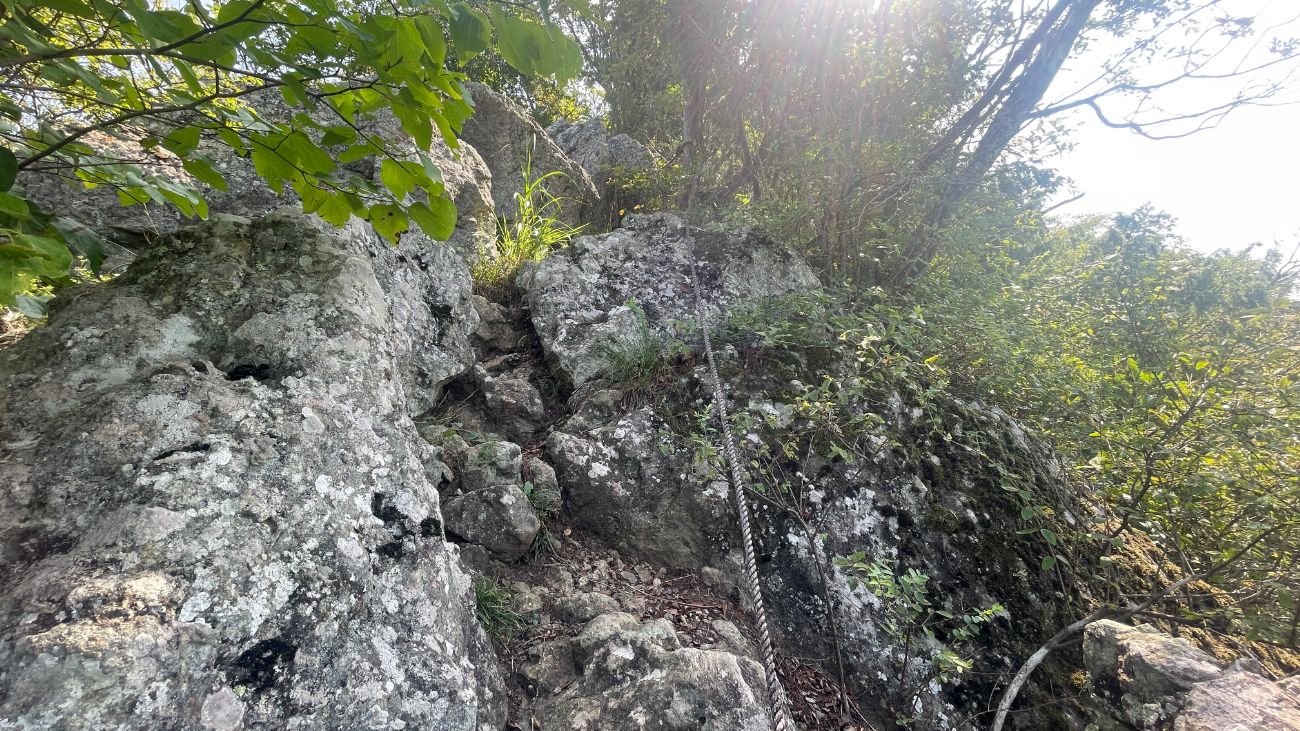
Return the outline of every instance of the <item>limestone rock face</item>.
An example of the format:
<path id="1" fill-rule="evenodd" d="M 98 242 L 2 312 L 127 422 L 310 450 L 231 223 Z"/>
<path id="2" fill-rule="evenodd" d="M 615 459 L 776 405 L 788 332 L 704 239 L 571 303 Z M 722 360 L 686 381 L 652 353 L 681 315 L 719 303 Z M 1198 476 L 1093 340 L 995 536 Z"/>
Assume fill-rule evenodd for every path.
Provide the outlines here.
<path id="1" fill-rule="evenodd" d="M 475 115 L 463 125 L 461 137 L 477 150 L 491 172 L 493 181 L 492 192 L 497 216 L 513 221 L 517 210 L 516 197 L 524 188 L 525 168 L 530 167 L 533 179 L 553 171 L 561 173 L 550 178 L 543 184 L 547 191 L 564 201 L 560 218 L 570 225 L 577 226 L 588 222 L 601 195 L 585 170 L 562 151 L 540 125 L 510 101 L 489 87 L 477 82 L 465 83 L 475 107 Z"/>
<path id="2" fill-rule="evenodd" d="M 554 431 L 546 441 L 545 450 L 564 490 L 566 511 L 573 524 L 600 536 L 620 550 L 665 565 L 696 568 L 720 562 L 737 543 L 737 532 L 725 481 L 707 482 L 701 490 L 700 471 L 661 451 L 657 433 L 660 423 L 648 406 L 586 432 Z"/>
<path id="3" fill-rule="evenodd" d="M 294 211 L 280 209 L 256 221 L 227 217 L 159 240 L 116 282 L 61 293 L 48 324 L 0 354 L 0 720 L 15 729 L 500 728 L 505 710 L 500 669 L 474 616 L 471 584 L 443 536 L 439 496 L 425 473 L 433 452 L 410 421 L 439 377 L 409 362 L 437 363 L 444 373 L 465 368 L 460 356 L 423 333 L 471 328 L 467 275 L 457 258 L 426 259 L 434 274 L 413 263 L 427 251 L 394 250 L 357 222 L 340 231 Z M 446 310 L 411 305 L 438 295 Z"/>
<path id="4" fill-rule="evenodd" d="M 563 663 L 550 655 L 569 648 L 579 674 L 558 696 L 543 703 L 537 711 L 543 727 L 579 731 L 631 728 L 651 730 L 764 731 L 772 728 L 765 702 L 762 668 L 752 660 L 721 651 L 683 648 L 670 622 L 662 619 L 641 621 L 627 613 L 610 613 L 594 618 L 570 646 L 560 646 L 543 657 L 544 671 L 534 672 L 553 688 L 563 676 Z"/>
<path id="5" fill-rule="evenodd" d="M 580 386 L 595 377 L 605 367 L 604 347 L 638 338 L 642 327 L 631 301 L 644 312 L 647 326 L 658 335 L 674 334 L 674 324 L 695 321 L 695 298 L 690 282 L 690 257 L 696 257 L 710 323 L 716 320 L 722 306 L 733 306 L 819 287 L 815 274 L 799 256 L 758 233 L 706 231 L 689 226 L 672 214 L 628 216 L 622 229 L 596 236 L 584 236 L 521 273 L 520 279 L 542 347 L 573 386 Z"/>
<path id="6" fill-rule="evenodd" d="M 1285 683 L 1277 683 L 1246 669 L 1257 663 L 1239 662 L 1227 668 L 1183 639 L 1173 638 L 1147 625 L 1134 627 L 1103 619 L 1086 627 L 1084 638 L 1084 657 L 1094 693 L 1103 711 L 1137 730 L 1172 729 L 1176 731 L 1234 731 L 1241 728 L 1256 731 L 1300 731 L 1300 697 L 1289 691 Z"/>
<path id="7" fill-rule="evenodd" d="M 581 166 L 587 172 L 600 194 L 600 201 L 592 218 L 600 228 L 616 228 L 627 210 L 635 209 L 639 202 L 635 193 L 625 190 L 619 183 L 620 178 L 625 180 L 636 174 L 643 174 L 653 170 L 655 163 L 650 151 L 638 141 L 625 134 L 610 135 L 600 119 L 591 119 L 576 123 L 558 120 L 546 130 L 562 151 Z"/>

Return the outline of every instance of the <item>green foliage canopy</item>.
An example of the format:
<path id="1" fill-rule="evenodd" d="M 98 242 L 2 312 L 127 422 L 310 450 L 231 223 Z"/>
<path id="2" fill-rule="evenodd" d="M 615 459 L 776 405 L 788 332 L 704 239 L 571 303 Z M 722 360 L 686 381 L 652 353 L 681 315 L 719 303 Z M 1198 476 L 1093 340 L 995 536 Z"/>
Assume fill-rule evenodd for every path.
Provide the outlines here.
<path id="1" fill-rule="evenodd" d="M 94 237 L 62 211 L 43 211 L 22 192 L 27 176 L 52 175 L 85 187 L 108 186 L 124 206 L 151 202 L 173 206 L 186 216 L 207 217 L 208 207 L 201 187 L 177 176 L 149 172 L 97 140 L 122 137 L 179 158 L 188 177 L 211 189 L 225 190 L 227 179 L 211 150 L 218 145 L 250 159 L 256 171 L 277 192 L 292 188 L 307 210 L 338 226 L 357 215 L 391 241 L 415 225 L 433 239 L 446 239 L 452 231 L 456 212 L 426 151 L 437 134 L 454 148 L 458 130 L 473 110 L 461 84 L 465 76 L 449 67 L 449 53 L 463 64 L 491 47 L 521 74 L 553 76 L 561 82 L 579 73 L 582 61 L 576 44 L 523 3 L 428 2 L 391 4 L 329 0 L 234 0 L 211 7 L 198 0 L 171 10 L 139 0 L 3 0 L 0 13 L 0 305 L 12 306 L 34 283 L 68 284 L 76 259 L 96 270 L 103 256 Z M 381 110 L 390 110 L 417 148 L 414 156 L 401 154 L 365 129 L 362 122 Z M 289 110 L 282 120 L 259 110 L 255 98 L 278 93 Z M 380 181 L 358 175 L 347 163 L 374 158 Z"/>

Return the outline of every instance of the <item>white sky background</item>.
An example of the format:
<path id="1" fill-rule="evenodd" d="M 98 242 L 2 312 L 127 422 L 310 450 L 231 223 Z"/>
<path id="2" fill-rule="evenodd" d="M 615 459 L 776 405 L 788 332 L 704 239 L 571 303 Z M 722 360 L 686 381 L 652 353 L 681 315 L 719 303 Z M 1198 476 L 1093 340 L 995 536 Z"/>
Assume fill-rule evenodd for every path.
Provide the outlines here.
<path id="1" fill-rule="evenodd" d="M 1049 162 L 1073 181 L 1084 197 L 1057 210 L 1062 215 L 1121 212 L 1149 203 L 1179 219 L 1177 229 L 1191 247 L 1207 252 L 1222 248 L 1237 250 L 1256 242 L 1271 244 L 1276 240 L 1289 250 L 1300 237 L 1300 103 L 1285 106 L 1241 108 L 1229 114 L 1219 126 L 1182 139 L 1152 141 L 1130 131 L 1106 127 L 1087 109 L 1076 110 L 1069 118 L 1073 150 Z M 1157 98 L 1162 107 L 1179 110 L 1200 108 L 1231 99 L 1240 82 L 1216 86 L 1211 82 L 1185 82 L 1170 87 Z M 1295 0 L 1227 0 L 1222 6 L 1229 12 L 1257 17 L 1257 25 L 1279 23 L 1300 14 L 1300 3 Z M 1100 54 L 1112 55 L 1123 48 L 1096 48 L 1066 65 L 1049 94 L 1048 99 L 1095 75 Z M 1286 35 L 1300 35 L 1299 22 L 1282 32 Z M 1300 99 L 1300 87 L 1286 97 Z"/>

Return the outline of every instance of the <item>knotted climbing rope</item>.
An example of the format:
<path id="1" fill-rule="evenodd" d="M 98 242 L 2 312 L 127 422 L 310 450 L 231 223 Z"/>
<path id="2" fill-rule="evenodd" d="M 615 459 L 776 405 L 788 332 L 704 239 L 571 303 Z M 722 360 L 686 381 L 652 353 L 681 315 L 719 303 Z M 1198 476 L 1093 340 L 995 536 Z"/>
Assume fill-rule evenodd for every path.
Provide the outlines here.
<path id="1" fill-rule="evenodd" d="M 757 569 L 751 525 L 751 519 L 734 438 L 730 426 L 725 394 L 718 372 L 705 315 L 702 290 L 697 272 L 696 262 L 692 252 L 690 263 L 691 284 L 695 295 L 696 318 L 702 334 L 709 376 L 712 382 L 712 397 L 715 415 L 719 423 L 723 453 L 728 464 L 733 495 L 737 506 L 742 540 L 746 587 L 753 610 L 763 656 L 767 688 L 775 731 L 797 731 L 790 709 L 788 699 L 778 674 L 775 653 L 771 641 Z"/>

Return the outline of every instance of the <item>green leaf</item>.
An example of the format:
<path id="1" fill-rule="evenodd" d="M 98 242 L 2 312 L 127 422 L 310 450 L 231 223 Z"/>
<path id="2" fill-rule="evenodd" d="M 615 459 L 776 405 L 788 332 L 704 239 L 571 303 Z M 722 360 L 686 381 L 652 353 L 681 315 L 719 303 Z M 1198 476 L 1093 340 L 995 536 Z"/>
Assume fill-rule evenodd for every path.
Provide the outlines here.
<path id="1" fill-rule="evenodd" d="M 415 17 L 415 23 L 429 59 L 434 63 L 435 67 L 441 67 L 445 60 L 446 54 L 446 41 L 444 37 L 442 28 L 432 16 L 424 15 Z"/>
<path id="2" fill-rule="evenodd" d="M 412 137 L 419 149 L 428 150 L 432 140 L 432 125 L 426 112 L 398 103 L 394 103 L 391 108 L 394 114 L 400 121 L 404 131 Z"/>
<path id="3" fill-rule="evenodd" d="M 27 317 L 34 319 L 42 319 L 46 317 L 48 313 L 46 304 L 50 297 L 23 295 L 21 294 L 14 297 L 14 308 Z"/>
<path id="4" fill-rule="evenodd" d="M 172 130 L 162 142 L 163 147 L 180 157 L 184 157 L 197 148 L 201 137 L 201 130 L 197 127 L 184 127 Z"/>
<path id="5" fill-rule="evenodd" d="M 15 195 L 8 193 L 0 193 L 0 213 L 18 219 L 27 219 L 30 215 L 30 210 L 27 201 Z"/>
<path id="6" fill-rule="evenodd" d="M 17 161 L 15 155 L 6 147 L 0 146 L 0 194 L 10 190 L 15 182 L 17 171 Z"/>
<path id="7" fill-rule="evenodd" d="M 414 186 L 414 181 L 397 160 L 386 158 L 381 163 L 380 178 L 381 182 L 396 199 L 400 200 L 404 198 Z"/>
<path id="8" fill-rule="evenodd" d="M 1055 567 L 1057 560 L 1055 556 L 1050 555 L 1044 556 L 1041 562 L 1041 570 L 1048 571 Z"/>
<path id="9" fill-rule="evenodd" d="M 538 35 L 535 31 L 536 25 L 494 6 L 492 12 L 492 20 L 497 33 L 498 45 L 496 50 L 507 63 L 521 73 L 529 76 L 542 74 L 538 67 L 542 57 L 542 52 L 539 42 Z"/>
<path id="10" fill-rule="evenodd" d="M 409 226 L 407 215 L 397 206 L 385 204 L 377 204 L 370 207 L 368 213 L 369 219 L 376 232 L 380 234 L 383 238 L 391 242 L 396 242 L 398 235 L 408 230 Z"/>
<path id="11" fill-rule="evenodd" d="M 440 196 L 430 198 L 429 205 L 418 203 L 409 206 L 407 212 L 426 235 L 435 240 L 448 240 L 454 232 L 457 212 L 454 203 L 447 198 Z"/>
<path id="12" fill-rule="evenodd" d="M 346 196 L 336 193 L 331 193 L 316 212 L 321 218 L 335 226 L 342 226 L 348 222 L 352 216 L 352 208 Z"/>
<path id="13" fill-rule="evenodd" d="M 1057 536 L 1054 531 L 1043 527 L 1040 532 L 1044 539 L 1051 545 L 1056 546 L 1058 541 Z"/>
<path id="14" fill-rule="evenodd" d="M 143 34 L 164 44 L 174 43 L 197 33 L 202 29 L 190 16 L 180 12 L 167 10 L 161 11 L 137 10 L 132 12 L 137 26 Z"/>
<path id="15" fill-rule="evenodd" d="M 207 161 L 200 158 L 192 158 L 183 161 L 183 168 L 196 179 L 213 188 L 220 191 L 226 191 L 228 187 L 224 176 L 213 168 Z"/>
<path id="16" fill-rule="evenodd" d="M 458 61 L 464 64 L 488 48 L 491 41 L 491 31 L 485 15 L 461 1 L 452 6 L 452 16 L 449 26 L 453 47 Z"/>

